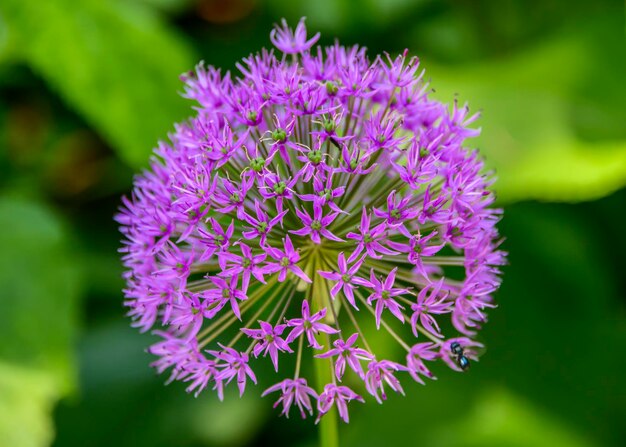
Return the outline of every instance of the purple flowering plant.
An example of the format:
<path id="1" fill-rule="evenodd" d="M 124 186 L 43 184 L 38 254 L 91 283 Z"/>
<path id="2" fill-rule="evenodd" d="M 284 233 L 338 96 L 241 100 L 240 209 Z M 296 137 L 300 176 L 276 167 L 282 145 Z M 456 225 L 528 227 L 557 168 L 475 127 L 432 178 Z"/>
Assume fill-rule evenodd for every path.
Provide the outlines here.
<path id="1" fill-rule="evenodd" d="M 222 399 L 225 387 L 235 380 L 240 393 L 257 380 L 254 370 L 256 362 L 270 361 L 277 378 L 261 395 L 278 393 L 276 404 L 287 417 L 295 406 L 303 417 L 314 414 L 318 421 L 333 408 L 348 423 L 348 403 L 364 401 L 363 393 L 382 404 L 389 390 L 404 394 L 400 379 L 435 379 L 427 364 L 440 360 L 459 372 L 468 365 L 459 358 L 477 360 L 477 332 L 482 326 L 500 283 L 500 266 L 505 262 L 496 225 L 502 211 L 493 208 L 492 180 L 477 152 L 463 147 L 464 140 L 478 135 L 467 107 L 449 106 L 433 100 L 416 57 L 380 55 L 370 62 L 363 47 L 314 47 L 320 34 L 308 39 L 303 18 L 293 32 L 284 21 L 269 34 L 277 51 L 265 49 L 238 62 L 239 77 L 202 64 L 183 76 L 185 97 L 196 102 L 192 119 L 176 125 L 168 143 L 160 142 L 148 170 L 138 176 L 117 217 L 122 230 L 126 304 L 134 325 L 145 331 L 152 329 L 160 339 L 150 349 L 158 373 L 170 370 L 170 380 L 182 381 L 195 396 L 209 387 Z M 384 359 L 367 343 L 372 331 L 381 332 L 405 354 L 394 359 Z"/>

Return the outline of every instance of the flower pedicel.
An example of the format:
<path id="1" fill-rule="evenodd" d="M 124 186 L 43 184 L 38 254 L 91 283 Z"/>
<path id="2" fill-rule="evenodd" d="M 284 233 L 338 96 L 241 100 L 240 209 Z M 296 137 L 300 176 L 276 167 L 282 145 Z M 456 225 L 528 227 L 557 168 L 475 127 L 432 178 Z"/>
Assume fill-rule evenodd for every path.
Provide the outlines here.
<path id="1" fill-rule="evenodd" d="M 186 381 L 188 393 L 213 388 L 222 399 L 224 387 L 235 381 L 241 394 L 256 378 L 253 365 L 268 356 L 277 382 L 262 394 L 278 393 L 276 404 L 285 416 L 296 406 L 302 416 L 317 413 L 318 420 L 335 405 L 342 419 L 348 422 L 348 402 L 365 400 L 356 391 L 369 393 L 381 403 L 389 390 L 403 394 L 400 378 L 434 378 L 426 364 L 441 359 L 456 371 L 466 367 L 480 344 L 472 339 L 486 318 L 485 310 L 494 306 L 492 295 L 500 285 L 498 266 L 506 261 L 495 226 L 501 211 L 489 208 L 494 198 L 478 154 L 462 147 L 464 140 L 479 133 L 468 127 L 475 119 L 465 107 L 444 105 L 431 99 L 416 58 L 380 56 L 370 63 L 363 47 L 313 47 L 320 35 L 307 39 L 303 19 L 293 32 L 284 21 L 269 36 L 282 55 L 264 50 L 237 63 L 240 78 L 203 65 L 183 76 L 186 97 L 197 102 L 194 117 L 176 126 L 169 143 L 160 142 L 150 168 L 135 179 L 134 190 L 117 217 L 123 236 L 127 307 L 135 325 L 145 331 L 154 328 L 161 339 L 148 350 L 159 358 L 153 364 L 159 373 L 170 369 L 170 380 Z M 367 344 L 371 331 L 381 331 L 406 354 L 406 358 L 383 359 Z M 328 383 L 312 383 L 315 361 L 329 364 Z"/>

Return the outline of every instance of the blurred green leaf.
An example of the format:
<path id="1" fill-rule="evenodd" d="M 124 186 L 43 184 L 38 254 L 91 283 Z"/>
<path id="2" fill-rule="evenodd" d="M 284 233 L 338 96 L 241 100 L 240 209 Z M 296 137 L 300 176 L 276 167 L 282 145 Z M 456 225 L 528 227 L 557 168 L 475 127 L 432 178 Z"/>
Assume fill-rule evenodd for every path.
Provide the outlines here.
<path id="1" fill-rule="evenodd" d="M 81 394 L 77 399 L 64 401 L 56 412 L 58 433 L 55 445 L 66 447 L 75 446 L 84 446 L 85 439 L 90 439 L 90 447 L 110 446 L 131 447 L 146 445 L 154 447 L 213 445 L 218 446 L 231 446 L 246 445 L 257 432 L 271 412 L 269 401 L 259 399 L 260 387 L 253 388 L 240 399 L 236 386 L 227 388 L 224 401 L 220 402 L 214 392 L 208 389 L 196 398 L 184 391 L 186 384 L 176 382 L 166 386 L 167 374 L 159 375 L 148 365 L 155 358 L 146 352 L 146 347 L 155 340 L 153 336 L 139 333 L 121 318 L 93 326 L 83 339 L 80 348 Z"/>
<path id="2" fill-rule="evenodd" d="M 50 374 L 35 369 L 22 367 L 0 361 L 0 445 L 4 446 L 25 447 L 35 447 L 49 445 L 53 437 L 53 429 L 51 417 L 52 407 L 59 397 L 58 388 Z"/>
<path id="3" fill-rule="evenodd" d="M 554 201 L 570 201 L 595 199 L 610 194 L 626 185 L 626 142 L 604 143 L 584 143 L 576 141 L 564 141 L 547 146 L 539 145 L 513 168 L 505 168 L 499 169 L 497 189 L 503 200 L 510 201 L 531 198 Z"/>
<path id="4" fill-rule="evenodd" d="M 174 13 L 178 12 L 190 7 L 195 3 L 194 0 L 130 0 L 137 3 L 144 4 L 157 9 L 163 11 Z"/>
<path id="5" fill-rule="evenodd" d="M 4 17 L 0 13 L 0 62 L 6 57 L 6 53 L 9 47 L 8 36 L 8 32 Z"/>
<path id="6" fill-rule="evenodd" d="M 63 227 L 53 214 L 36 203 L 19 199 L 5 198 L 0 201 L 0 227 L 5 230 L 0 235 L 0 312 L 4 320 L 0 328 L 0 445 L 21 446 L 47 445 L 53 436 L 49 419 L 52 408 L 58 399 L 74 389 L 76 376 L 72 351 L 77 322 L 77 303 L 80 292 L 80 278 L 76 260 L 68 250 L 68 238 Z"/>
<path id="7" fill-rule="evenodd" d="M 190 105 L 177 94 L 183 88 L 178 78 L 179 74 L 193 67 L 196 58 L 186 42 L 166 25 L 144 5 L 134 2 L 86 0 L 78 2 L 70 0 L 52 0 L 43 2 L 35 0 L 6 0 L 0 6 L 0 12 L 9 27 L 15 54 L 23 59 L 39 74 L 77 111 L 87 119 L 111 144 L 125 161 L 135 166 L 145 165 L 158 139 L 163 138 L 174 122 L 190 114 Z"/>
<path id="8" fill-rule="evenodd" d="M 67 248 L 69 241 L 64 228 L 52 213 L 38 204 L 21 199 L 5 198 L 0 201 L 0 227 L 6 230 L 0 233 L 0 289 L 2 293 L 0 301 L 0 312 L 6 321 L 0 326 L 0 355 L 2 359 L 49 371 L 55 377 L 57 385 L 66 390 L 71 389 L 74 381 L 74 370 L 70 349 L 74 338 L 77 320 L 77 302 L 80 291 L 78 264 Z"/>
<path id="9" fill-rule="evenodd" d="M 329 32 L 325 37 L 329 37 L 348 32 L 356 32 L 362 35 L 364 29 L 371 31 L 377 31 L 409 16 L 421 16 L 422 10 L 433 0 L 320 0 L 308 2 L 299 2 L 280 0 L 268 0 L 267 2 L 273 13 L 273 17 L 286 17 L 290 23 L 295 23 L 303 16 L 310 19 L 309 25 L 311 30 Z M 387 36 L 389 41 L 397 36 Z"/>
<path id="10" fill-rule="evenodd" d="M 474 406 L 464 418 L 452 421 L 450 425 L 442 429 L 438 436 L 442 444 L 450 446 L 511 447 L 551 447 L 555 446 L 584 447 L 596 445 L 572 432 L 571 428 L 563 425 L 557 418 L 525 401 L 519 397 L 504 389 L 492 389 L 484 392 Z"/>
<path id="11" fill-rule="evenodd" d="M 502 202 L 530 199 L 565 201 L 588 200 L 604 196 L 626 185 L 626 140 L 616 139 L 616 134 L 607 139 L 585 140 L 576 131 L 578 104 L 584 101 L 592 109 L 589 115 L 609 116 L 611 120 L 626 122 L 626 113 L 623 107 L 618 111 L 605 101 L 601 102 L 587 91 L 581 100 L 579 93 L 589 80 L 603 76 L 605 54 L 598 49 L 599 43 L 587 39 L 582 34 L 566 33 L 558 37 L 510 57 L 476 64 L 444 67 L 429 63 L 425 64 L 438 98 L 450 102 L 457 94 L 462 103 L 467 100 L 473 109 L 483 111 L 478 124 L 483 127 L 482 135 L 470 144 L 479 148 L 489 166 L 496 169 L 498 180 L 496 188 Z M 617 75 L 607 81 L 616 98 L 626 98 L 626 89 Z M 619 58 L 612 54 L 613 61 L 623 57 L 623 48 L 617 47 Z M 619 73 L 624 67 L 624 62 L 616 62 L 615 68 Z M 610 106 L 612 113 L 603 113 Z"/>

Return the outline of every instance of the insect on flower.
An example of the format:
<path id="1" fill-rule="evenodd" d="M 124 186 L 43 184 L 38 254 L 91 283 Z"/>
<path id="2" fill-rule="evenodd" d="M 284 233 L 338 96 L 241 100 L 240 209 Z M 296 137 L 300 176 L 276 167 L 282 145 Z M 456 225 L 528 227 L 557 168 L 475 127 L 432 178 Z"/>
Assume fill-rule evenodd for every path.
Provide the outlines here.
<path id="1" fill-rule="evenodd" d="M 468 369 L 470 365 L 470 361 L 464 354 L 464 350 L 461 345 L 457 342 L 453 342 L 450 346 L 451 351 L 456 357 L 456 361 L 459 367 L 463 370 Z"/>
<path id="2" fill-rule="evenodd" d="M 390 390 L 404 395 L 401 380 L 434 378 L 427 364 L 439 360 L 456 370 L 466 370 L 478 343 L 473 340 L 494 304 L 493 295 L 500 285 L 500 267 L 505 261 L 496 227 L 502 211 L 491 208 L 494 198 L 489 189 L 493 181 L 485 172 L 479 153 L 464 147 L 465 140 L 479 133 L 469 126 L 478 117 L 456 103 L 451 108 L 428 97 L 429 90 L 416 57 L 378 57 L 371 61 L 361 46 L 313 48 L 320 34 L 308 38 L 303 18 L 293 32 L 284 21 L 271 32 L 271 40 L 277 49 L 250 55 L 238 64 L 239 76 L 200 64 L 183 78 L 185 97 L 196 102 L 194 116 L 176 126 L 168 143 L 159 143 L 149 169 L 135 179 L 133 194 L 125 199 L 116 220 L 121 224 L 126 302 L 134 325 L 144 331 L 159 327 L 155 334 L 161 339 L 149 349 L 157 358 L 153 365 L 160 373 L 170 369 L 170 380 L 184 381 L 195 395 L 211 387 L 222 400 L 226 387 L 236 387 L 242 394 L 257 382 L 256 364 L 268 361 L 277 379 L 262 395 L 279 393 L 276 404 L 287 417 L 294 406 L 302 416 L 315 415 L 317 421 L 335 406 L 345 422 L 349 421 L 348 406 L 368 393 L 381 404 Z M 367 342 L 377 330 L 405 351 L 405 358 L 383 359 Z M 315 390 L 311 385 L 316 361 L 327 364 L 328 378 Z"/>

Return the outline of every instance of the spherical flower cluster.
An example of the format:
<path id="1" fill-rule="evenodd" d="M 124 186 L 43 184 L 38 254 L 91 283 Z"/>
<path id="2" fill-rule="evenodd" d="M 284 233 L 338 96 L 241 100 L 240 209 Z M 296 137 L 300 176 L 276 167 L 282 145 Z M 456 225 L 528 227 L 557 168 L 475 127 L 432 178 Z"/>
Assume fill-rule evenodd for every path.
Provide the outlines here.
<path id="1" fill-rule="evenodd" d="M 145 331 L 155 327 L 160 340 L 150 348 L 157 371 L 171 370 L 170 380 L 187 382 L 187 391 L 197 394 L 208 387 L 223 398 L 224 388 L 234 381 L 242 394 L 255 379 L 255 362 L 269 362 L 277 381 L 262 394 L 278 393 L 276 404 L 286 416 L 295 405 L 303 416 L 317 414 L 317 420 L 334 406 L 347 423 L 349 401 L 365 401 L 360 394 L 369 393 L 378 402 L 385 401 L 388 389 L 403 394 L 402 375 L 420 382 L 434 378 L 426 363 L 441 360 L 457 371 L 476 355 L 474 336 L 486 319 L 485 311 L 494 306 L 492 295 L 500 285 L 499 267 L 505 261 L 496 227 L 501 211 L 489 208 L 494 198 L 479 155 L 461 146 L 466 138 L 476 136 L 467 107 L 447 106 L 428 98 L 429 90 L 415 58 L 383 56 L 370 62 L 363 47 L 313 47 L 320 35 L 308 39 L 303 20 L 293 32 L 284 21 L 269 36 L 282 55 L 264 50 L 239 62 L 239 78 L 201 64 L 183 77 L 186 97 L 197 102 L 194 117 L 176 126 L 169 143 L 160 143 L 150 169 L 136 178 L 134 191 L 117 216 L 124 238 L 122 251 L 126 270 L 126 305 L 135 325 Z M 383 337 L 406 353 L 395 360 L 381 358 L 368 342 Z M 316 362 L 325 362 L 332 370 L 327 383 L 311 383 Z M 465 363 L 457 362 L 462 351 Z"/>

